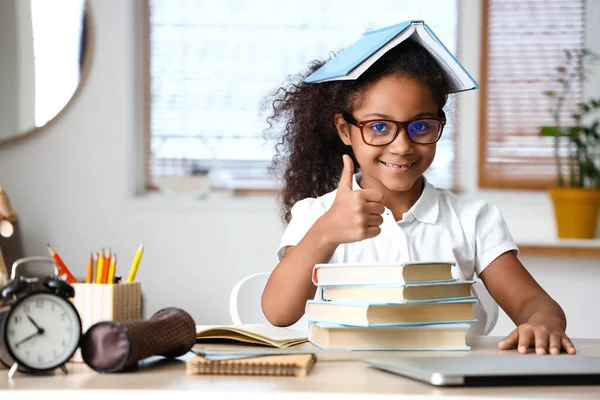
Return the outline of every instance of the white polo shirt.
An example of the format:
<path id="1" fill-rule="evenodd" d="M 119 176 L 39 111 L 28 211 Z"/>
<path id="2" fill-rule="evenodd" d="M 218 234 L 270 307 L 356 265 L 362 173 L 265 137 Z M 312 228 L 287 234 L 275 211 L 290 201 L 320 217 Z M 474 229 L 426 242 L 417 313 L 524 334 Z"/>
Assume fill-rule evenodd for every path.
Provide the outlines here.
<path id="1" fill-rule="evenodd" d="M 436 188 L 425 180 L 425 187 L 419 199 L 408 212 L 404 213 L 400 221 L 396 221 L 390 210 L 386 207 L 382 217 L 381 233 L 376 237 L 357 242 L 342 244 L 337 248 L 329 263 L 415 261 L 454 261 L 459 268 L 453 272 L 455 278 L 463 280 L 473 280 L 475 273 L 480 274 L 495 258 L 508 251 L 518 249 L 498 208 L 484 201 L 464 199 L 447 190 Z M 277 253 L 278 259 L 281 260 L 286 246 L 296 246 L 317 219 L 323 215 L 331 206 L 335 198 L 337 189 L 320 197 L 303 199 L 295 204 L 291 210 L 292 217 L 283 235 Z M 356 173 L 353 179 L 353 189 L 359 189 Z"/>
<path id="2" fill-rule="evenodd" d="M 496 258 L 507 251 L 519 251 L 498 208 L 483 201 L 464 199 L 447 190 L 436 188 L 425 180 L 425 187 L 418 201 L 397 222 L 387 206 L 382 216 L 381 233 L 376 237 L 357 242 L 338 245 L 329 263 L 416 261 L 453 261 L 457 267 L 453 269 L 453 277 L 462 280 L 472 280 L 479 274 Z M 337 189 L 320 197 L 303 199 L 295 204 L 291 210 L 292 217 L 282 237 L 276 256 L 281 260 L 286 246 L 296 246 L 317 219 L 323 215 L 331 206 L 335 198 Z M 361 178 L 359 173 L 353 176 L 353 189 L 361 189 L 356 180 Z"/>

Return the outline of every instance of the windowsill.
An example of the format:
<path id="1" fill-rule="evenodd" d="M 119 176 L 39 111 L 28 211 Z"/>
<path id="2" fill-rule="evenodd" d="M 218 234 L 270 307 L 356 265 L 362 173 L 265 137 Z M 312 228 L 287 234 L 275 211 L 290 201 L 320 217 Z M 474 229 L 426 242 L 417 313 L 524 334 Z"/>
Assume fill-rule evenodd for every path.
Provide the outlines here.
<path id="1" fill-rule="evenodd" d="M 252 190 L 252 192 L 234 190 L 233 192 L 223 192 L 217 193 L 213 192 L 204 197 L 191 194 L 172 194 L 157 192 L 147 192 L 131 198 L 126 201 L 126 206 L 132 211 L 148 212 L 171 213 L 216 214 L 269 214 L 277 210 L 277 198 L 275 193 L 268 190 Z"/>
<path id="2" fill-rule="evenodd" d="M 281 189 L 267 188 L 237 188 L 233 190 L 234 196 L 277 196 L 281 193 Z"/>
<path id="3" fill-rule="evenodd" d="M 585 257 L 600 258 L 600 239 L 593 239 L 588 241 L 582 240 L 578 241 L 579 243 L 572 244 L 559 241 L 552 243 L 517 243 L 520 256 L 537 257 Z"/>
<path id="4" fill-rule="evenodd" d="M 588 239 L 563 239 L 555 238 L 557 239 L 549 240 L 530 241 L 522 240 L 517 243 L 517 244 L 524 247 L 532 248 L 536 247 L 541 248 L 551 248 L 574 249 L 596 249 L 600 250 L 600 238 Z"/>
<path id="5" fill-rule="evenodd" d="M 501 211 L 522 256 L 545 257 L 600 257 L 600 237 L 592 239 L 559 239 L 557 236 L 552 203 L 546 191 L 518 190 L 489 190 L 483 189 L 475 192 L 460 194 L 468 198 L 485 200 L 497 206 Z"/>

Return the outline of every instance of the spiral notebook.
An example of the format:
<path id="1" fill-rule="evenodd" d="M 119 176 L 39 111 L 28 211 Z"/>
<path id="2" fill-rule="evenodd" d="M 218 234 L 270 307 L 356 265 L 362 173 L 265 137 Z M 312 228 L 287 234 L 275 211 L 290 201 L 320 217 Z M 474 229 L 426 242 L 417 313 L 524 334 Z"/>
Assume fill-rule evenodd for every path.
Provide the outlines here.
<path id="1" fill-rule="evenodd" d="M 263 356 L 239 359 L 223 360 L 209 360 L 200 356 L 196 356 L 186 362 L 186 369 L 187 375 L 255 375 L 278 376 L 304 376 L 308 375 L 316 361 L 316 356 L 313 354 L 283 354 L 279 355 Z"/>

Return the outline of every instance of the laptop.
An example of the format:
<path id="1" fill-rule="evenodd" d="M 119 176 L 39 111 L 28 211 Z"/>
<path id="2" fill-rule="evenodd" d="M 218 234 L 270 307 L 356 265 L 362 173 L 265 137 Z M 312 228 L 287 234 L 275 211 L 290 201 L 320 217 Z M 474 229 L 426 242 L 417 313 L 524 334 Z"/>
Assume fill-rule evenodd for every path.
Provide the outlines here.
<path id="1" fill-rule="evenodd" d="M 377 358 L 364 360 L 369 366 L 437 386 L 511 386 L 534 385 L 581 385 L 600 384 L 600 357 L 577 355 L 540 355 L 530 354 L 522 355 L 518 355 L 442 357 L 409 357 Z"/>

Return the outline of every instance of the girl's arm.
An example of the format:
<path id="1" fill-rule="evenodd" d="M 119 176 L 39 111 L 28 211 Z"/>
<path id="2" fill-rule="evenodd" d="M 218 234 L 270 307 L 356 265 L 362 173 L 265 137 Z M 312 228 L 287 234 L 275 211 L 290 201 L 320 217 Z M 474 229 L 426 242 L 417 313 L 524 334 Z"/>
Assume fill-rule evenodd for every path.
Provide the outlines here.
<path id="1" fill-rule="evenodd" d="M 337 246 L 328 239 L 322 217 L 314 224 L 297 246 L 291 246 L 286 248 L 284 256 L 272 273 L 263 292 L 262 299 L 262 309 L 269 322 L 276 326 L 289 326 L 298 321 L 304 313 L 306 301 L 315 297 L 316 287 L 312 282 L 312 271 L 315 264 L 329 262 Z"/>
<path id="2" fill-rule="evenodd" d="M 351 158 L 347 155 L 343 155 L 344 166 L 334 201 L 329 210 L 318 219 L 295 247 L 287 247 L 283 257 L 272 273 L 263 292 L 261 301 L 263 313 L 272 324 L 278 326 L 288 326 L 298 321 L 304 313 L 306 301 L 315 297 L 316 287 L 312 282 L 312 270 L 316 264 L 330 261 L 338 245 L 345 243 L 350 243 L 377 236 L 381 231 L 380 225 L 384 222 L 381 214 L 386 210 L 382 203 L 383 195 L 375 189 L 367 189 L 353 190 L 353 178 L 354 169 Z"/>
<path id="3" fill-rule="evenodd" d="M 558 354 L 562 348 L 571 354 L 575 354 L 575 348 L 565 333 L 566 327 L 566 318 L 562 309 L 542 288 L 528 272 L 513 252 L 507 252 L 498 257 L 488 266 L 484 270 L 480 276 L 488 291 L 498 304 L 507 314 L 515 324 L 518 327 L 499 344 L 500 349 L 509 349 L 518 346 L 519 353 L 526 353 L 531 344 L 535 343 L 536 353 L 541 354 Z"/>

